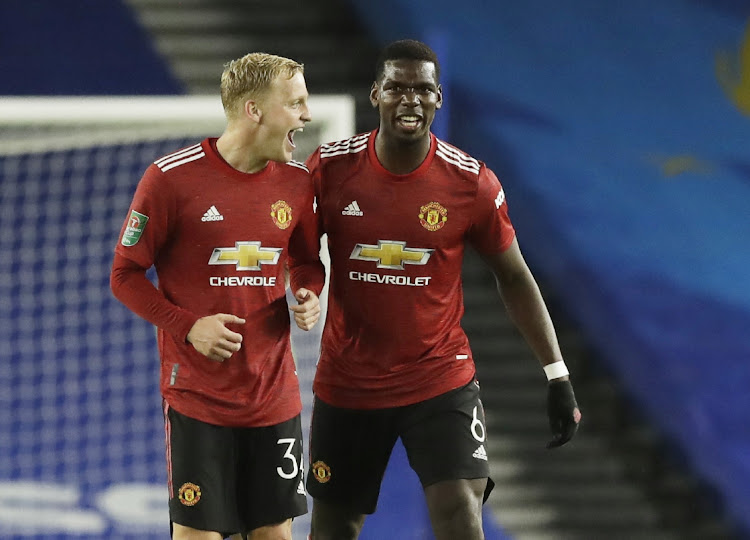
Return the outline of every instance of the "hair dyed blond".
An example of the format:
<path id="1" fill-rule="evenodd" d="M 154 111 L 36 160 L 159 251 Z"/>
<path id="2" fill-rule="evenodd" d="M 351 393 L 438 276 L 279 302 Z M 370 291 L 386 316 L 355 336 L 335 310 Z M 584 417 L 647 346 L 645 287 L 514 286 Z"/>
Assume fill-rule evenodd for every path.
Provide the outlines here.
<path id="1" fill-rule="evenodd" d="M 231 61 L 225 65 L 221 78 L 221 96 L 223 107 L 228 118 L 233 118 L 241 111 L 246 101 L 250 99 L 262 99 L 274 80 L 279 76 L 291 78 L 297 73 L 304 73 L 304 65 L 288 58 L 265 53 L 250 53 L 242 57 Z"/>

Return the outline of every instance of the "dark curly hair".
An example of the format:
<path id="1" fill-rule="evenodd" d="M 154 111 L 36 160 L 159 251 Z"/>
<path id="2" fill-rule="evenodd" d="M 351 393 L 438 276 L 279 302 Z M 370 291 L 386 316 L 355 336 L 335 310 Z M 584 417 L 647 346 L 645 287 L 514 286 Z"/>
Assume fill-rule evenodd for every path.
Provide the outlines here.
<path id="1" fill-rule="evenodd" d="M 422 42 L 410 39 L 405 39 L 392 42 L 385 47 L 380 53 L 377 60 L 375 73 L 376 80 L 380 80 L 384 72 L 384 67 L 386 62 L 392 60 L 413 60 L 431 62 L 435 65 L 436 78 L 439 80 L 440 72 L 440 65 L 436 53 L 429 46 Z"/>

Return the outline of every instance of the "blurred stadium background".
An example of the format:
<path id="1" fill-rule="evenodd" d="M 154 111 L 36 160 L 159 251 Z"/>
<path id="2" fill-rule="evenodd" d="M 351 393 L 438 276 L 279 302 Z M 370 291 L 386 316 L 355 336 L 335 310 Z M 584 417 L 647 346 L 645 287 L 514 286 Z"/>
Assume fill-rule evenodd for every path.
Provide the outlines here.
<path id="1" fill-rule="evenodd" d="M 340 131 L 373 129 L 377 120 L 367 101 L 376 52 L 382 43 L 407 36 L 425 40 L 440 53 L 447 106 L 439 113 L 435 132 L 490 165 L 503 181 L 521 245 L 551 305 L 584 414 L 582 429 L 571 444 L 553 453 L 542 450 L 547 438 L 543 375 L 503 312 L 488 271 L 470 254 L 465 265 L 466 329 L 472 339 L 490 427 L 489 452 L 497 487 L 484 511 L 487 539 L 740 540 L 750 538 L 750 247 L 750 7 L 746 0 L 580 1 L 565 5 L 547 0 L 506 3 L 405 0 L 109 0 L 5 0 L 0 3 L 0 163 L 0 463 L 0 539 L 167 539 L 162 424 L 153 329 L 113 300 L 107 284 L 112 251 L 135 185 L 146 166 L 156 157 L 216 132 L 216 126 L 184 127 L 168 133 L 167 106 L 143 126 L 91 122 L 91 96 L 106 97 L 107 118 L 127 115 L 136 98 L 217 96 L 222 63 L 255 49 L 289 56 L 305 63 L 309 90 L 322 103 L 318 126 L 310 129 L 298 158 L 303 159 L 338 118 L 336 106 L 322 105 L 326 96 L 343 96 Z M 432 538 L 418 482 L 397 447 L 376 514 L 366 522 L 362 540 Z M 307 404 L 316 355 L 316 335 L 294 336 Z M 42 113 L 50 122 L 33 121 L 39 96 L 68 98 Z M 308 518 L 295 521 L 295 538 L 304 538 Z M 62 122 L 58 108 L 78 121 Z"/>

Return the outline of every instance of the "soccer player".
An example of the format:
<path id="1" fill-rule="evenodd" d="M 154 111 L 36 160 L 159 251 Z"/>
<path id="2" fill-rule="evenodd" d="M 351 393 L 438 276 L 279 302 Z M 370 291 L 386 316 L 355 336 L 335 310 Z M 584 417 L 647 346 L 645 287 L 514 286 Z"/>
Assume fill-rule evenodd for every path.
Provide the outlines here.
<path id="1" fill-rule="evenodd" d="M 311 120 L 302 65 L 287 58 L 254 52 L 227 64 L 221 77 L 221 97 L 227 121 L 223 134 L 164 156 L 150 165 L 139 182 L 115 252 L 110 284 L 116 297 L 135 313 L 157 326 L 161 365 L 160 383 L 165 419 L 170 521 L 174 540 L 254 539 L 291 539 L 291 519 L 308 511 L 303 480 L 299 385 L 290 346 L 290 309 L 298 327 L 308 331 L 320 317 L 319 295 L 324 283 L 324 269 L 320 261 L 312 182 L 305 165 L 292 161 L 294 133 Z M 285 295 L 285 268 L 288 264 L 291 286 L 298 304 L 288 308 Z M 158 290 L 145 276 L 151 265 L 157 270 Z"/>
<path id="2" fill-rule="evenodd" d="M 470 244 L 481 254 L 494 272 L 504 304 L 548 375 L 548 415 L 553 434 L 550 448 L 566 443 L 575 433 L 581 416 L 548 311 L 535 281 L 520 252 L 502 186 L 488 166 L 431 134 L 430 126 L 442 102 L 438 60 L 431 48 L 420 42 L 405 39 L 386 46 L 379 58 L 369 100 L 379 111 L 379 129 L 318 148 L 307 161 L 315 182 L 321 231 L 327 233 L 331 264 L 330 298 L 314 386 L 315 397 L 310 438 L 310 471 L 306 482 L 313 501 L 311 539 L 316 540 L 357 539 L 367 514 L 375 511 L 382 478 L 395 441 L 400 437 L 423 487 L 434 534 L 438 540 L 474 540 L 483 538 L 481 508 L 494 483 L 489 479 L 485 419 L 470 346 L 460 323 L 463 312 L 461 273 L 464 250 Z"/>

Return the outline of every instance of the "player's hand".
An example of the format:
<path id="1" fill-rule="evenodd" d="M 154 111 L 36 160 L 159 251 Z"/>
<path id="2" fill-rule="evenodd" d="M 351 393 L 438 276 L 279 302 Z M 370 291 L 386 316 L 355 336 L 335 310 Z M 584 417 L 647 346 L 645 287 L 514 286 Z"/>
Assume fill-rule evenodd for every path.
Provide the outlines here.
<path id="1" fill-rule="evenodd" d="M 242 335 L 227 328 L 226 324 L 244 324 L 246 320 L 233 315 L 220 313 L 214 315 L 203 317 L 197 320 L 187 335 L 187 341 L 191 343 L 196 350 L 211 360 L 221 362 L 229 358 L 236 352 L 240 350 L 242 339 Z"/>
<path id="2" fill-rule="evenodd" d="M 547 445 L 548 449 L 559 447 L 568 442 L 576 434 L 581 418 L 581 413 L 578 407 L 571 382 L 567 380 L 554 380 L 548 383 L 547 408 L 549 423 L 553 436 L 552 440 Z"/>
<path id="3" fill-rule="evenodd" d="M 289 308 L 294 314 L 294 318 L 295 322 L 300 329 L 307 331 L 313 328 L 320 316 L 321 310 L 318 296 L 313 292 L 304 288 L 299 288 L 294 295 L 299 304 Z"/>

